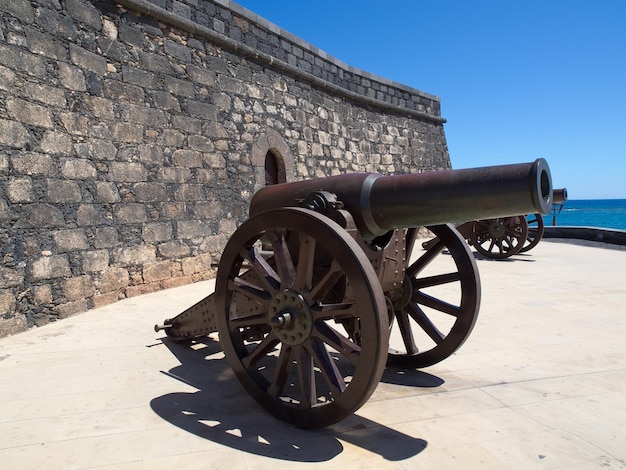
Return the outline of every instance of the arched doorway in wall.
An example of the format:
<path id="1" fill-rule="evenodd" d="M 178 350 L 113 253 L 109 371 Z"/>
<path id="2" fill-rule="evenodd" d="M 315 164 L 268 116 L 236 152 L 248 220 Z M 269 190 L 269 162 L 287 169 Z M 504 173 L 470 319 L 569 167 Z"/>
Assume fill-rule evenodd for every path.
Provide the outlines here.
<path id="1" fill-rule="evenodd" d="M 275 131 L 270 129 L 261 135 L 253 145 L 251 158 L 255 176 L 254 190 L 256 191 L 267 185 L 293 181 L 294 160 L 288 145 L 284 139 Z"/>
<path id="2" fill-rule="evenodd" d="M 279 156 L 277 156 L 272 149 L 267 151 L 265 158 L 265 184 L 266 186 L 284 182 L 286 182 L 284 175 L 284 165 L 281 165 L 282 162 Z"/>

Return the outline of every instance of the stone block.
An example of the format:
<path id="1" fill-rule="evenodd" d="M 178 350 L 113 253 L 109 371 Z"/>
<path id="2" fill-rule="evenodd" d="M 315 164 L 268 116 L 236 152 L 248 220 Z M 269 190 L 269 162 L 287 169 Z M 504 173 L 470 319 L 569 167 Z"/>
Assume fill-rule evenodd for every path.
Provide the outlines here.
<path id="1" fill-rule="evenodd" d="M 86 299 L 92 297 L 96 291 L 92 277 L 88 275 L 84 275 L 82 276 L 76 277 L 64 280 L 61 283 L 61 287 L 63 295 L 68 301 L 73 302 L 82 299 Z"/>
<path id="2" fill-rule="evenodd" d="M 118 267 L 111 267 L 103 273 L 99 281 L 95 283 L 97 289 L 100 294 L 108 293 L 125 289 L 129 283 L 129 274 L 126 269 Z"/>
<path id="3" fill-rule="evenodd" d="M 41 6 L 37 11 L 38 14 L 36 20 L 39 25 L 47 31 L 67 41 L 74 42 L 77 37 L 77 28 L 73 21 L 70 17 L 61 14 L 57 12 Z"/>
<path id="4" fill-rule="evenodd" d="M 117 187 L 114 183 L 106 182 L 96 182 L 96 193 L 97 201 L 101 203 L 115 203 L 120 201 L 119 193 Z"/>
<path id="5" fill-rule="evenodd" d="M 160 109 L 156 109 L 144 106 L 129 105 L 124 108 L 122 118 L 125 121 L 137 124 L 141 124 L 149 126 L 153 128 L 162 128 L 167 126 L 167 117 L 164 111 Z"/>
<path id="6" fill-rule="evenodd" d="M 93 304 L 94 308 L 102 307 L 108 305 L 117 301 L 121 298 L 123 298 L 123 294 L 118 291 L 115 291 L 102 294 L 98 294 L 94 295 L 93 300 Z"/>
<path id="7" fill-rule="evenodd" d="M 107 70 L 106 58 L 100 55 L 91 52 L 70 42 L 70 59 L 72 63 L 81 69 L 87 70 L 104 77 Z"/>
<path id="8" fill-rule="evenodd" d="M 207 199 L 206 194 L 206 189 L 204 185 L 200 184 L 181 184 L 175 192 L 175 199 L 179 201 L 184 201 L 188 202 L 193 201 L 203 201 Z"/>
<path id="9" fill-rule="evenodd" d="M 33 53 L 39 56 L 44 57 L 50 60 L 63 61 L 67 61 L 67 46 L 61 41 L 47 34 L 28 26 L 25 30 L 27 45 L 28 49 Z"/>
<path id="10" fill-rule="evenodd" d="M 212 258 L 210 254 L 202 254 L 197 256 L 186 258 L 182 260 L 182 270 L 184 275 L 190 275 L 207 271 L 210 271 L 211 269 Z"/>
<path id="11" fill-rule="evenodd" d="M 89 119 L 85 116 L 78 113 L 65 112 L 59 114 L 60 121 L 69 134 L 83 137 L 88 135 L 93 128 L 93 126 Z"/>
<path id="12" fill-rule="evenodd" d="M 138 146 L 138 152 L 139 158 L 142 163 L 155 164 L 160 166 L 164 166 L 164 153 L 162 147 L 158 145 L 150 144 L 143 144 Z"/>
<path id="13" fill-rule="evenodd" d="M 115 140 L 120 142 L 131 143 L 139 143 L 143 142 L 143 127 L 144 126 L 127 122 L 115 122 L 112 126 L 112 134 Z"/>
<path id="14" fill-rule="evenodd" d="M 77 214 L 77 224 L 80 226 L 93 226 L 101 224 L 104 221 L 100 214 L 99 206 L 92 204 L 83 204 L 78 207 Z"/>
<path id="15" fill-rule="evenodd" d="M 179 276 L 161 281 L 162 288 L 165 289 L 174 288 L 193 283 L 194 281 L 192 276 Z"/>
<path id="16" fill-rule="evenodd" d="M 94 250 L 92 251 L 87 251 L 83 252 L 83 264 L 82 262 L 83 271 L 87 273 L 91 273 L 104 271 L 108 268 L 109 264 L 109 254 L 108 250 Z"/>
<path id="17" fill-rule="evenodd" d="M 191 251 L 188 245 L 181 241 L 177 240 L 173 240 L 159 245 L 157 246 L 159 255 L 165 258 L 170 259 L 178 259 L 189 256 Z"/>
<path id="18" fill-rule="evenodd" d="M 96 233 L 94 243 L 95 248 L 100 249 L 108 248 L 112 248 L 118 245 L 118 232 L 116 227 L 112 226 L 103 226 L 96 229 Z"/>
<path id="19" fill-rule="evenodd" d="M 160 91 L 151 91 L 150 94 L 152 101 L 157 108 L 162 110 L 180 112 L 181 108 L 179 100 L 176 96 L 168 92 Z"/>
<path id="20" fill-rule="evenodd" d="M 21 209 L 18 219 L 14 226 L 16 228 L 42 228 L 57 227 L 65 225 L 65 222 L 63 214 L 59 209 L 50 204 L 42 203 L 25 204 Z"/>
<path id="21" fill-rule="evenodd" d="M 187 72 L 189 76 L 193 82 L 197 83 L 211 87 L 215 85 L 216 80 L 213 71 L 193 65 L 189 64 L 187 67 Z"/>
<path id="22" fill-rule="evenodd" d="M 165 77 L 165 87 L 168 92 L 174 95 L 193 99 L 195 96 L 195 91 L 193 82 L 186 80 L 177 79 L 173 77 Z"/>
<path id="23" fill-rule="evenodd" d="M 223 154 L 219 153 L 212 153 L 208 154 L 205 154 L 204 159 L 207 165 L 211 168 L 217 169 L 226 168 L 226 159 Z"/>
<path id="24" fill-rule="evenodd" d="M 34 10 L 32 5 L 30 1 L 26 0 L 12 0 L 10 1 L 6 1 L 0 2 L 0 10 L 26 23 L 32 23 L 34 20 Z"/>
<path id="25" fill-rule="evenodd" d="M 153 282 L 155 283 L 144 284 L 132 286 L 128 287 L 125 291 L 127 297 L 129 298 L 141 295 L 152 293 L 161 290 L 161 284 L 158 282 Z"/>
<path id="26" fill-rule="evenodd" d="M 209 221 L 201 220 L 179 220 L 177 224 L 176 238 L 183 240 L 207 236 L 212 234 L 211 224 Z"/>
<path id="27" fill-rule="evenodd" d="M 74 181 L 70 181 L 59 179 L 49 179 L 47 182 L 47 197 L 49 202 L 54 203 L 76 203 L 82 201 L 81 191 L 78 183 Z"/>
<path id="28" fill-rule="evenodd" d="M 110 120 L 114 119 L 113 101 L 98 97 L 94 96 L 85 96 L 84 99 L 89 109 L 94 115 L 96 117 L 103 119 Z"/>
<path id="29" fill-rule="evenodd" d="M 54 127 L 48 108 L 44 106 L 32 103 L 23 99 L 15 98 L 7 99 L 6 108 L 9 116 L 22 123 L 39 127 L 48 128 Z"/>
<path id="30" fill-rule="evenodd" d="M 51 233 L 53 240 L 56 246 L 57 252 L 62 253 L 71 251 L 88 249 L 89 245 L 84 229 L 70 229 L 68 230 L 62 230 Z"/>
<path id="31" fill-rule="evenodd" d="M 75 149 L 78 157 L 93 161 L 94 160 L 115 160 L 117 153 L 117 147 L 111 142 L 101 139 L 92 139 L 88 142 L 75 144 Z"/>
<path id="32" fill-rule="evenodd" d="M 54 255 L 50 256 L 43 256 L 33 261 L 32 265 L 30 267 L 30 275 L 33 281 L 39 281 L 55 279 L 71 276 L 71 270 L 69 265 L 69 261 L 66 255 Z"/>
<path id="33" fill-rule="evenodd" d="M 209 138 L 203 136 L 195 135 L 188 135 L 188 145 L 191 149 L 200 151 L 201 152 L 210 152 L 214 150 L 214 146 L 212 142 Z"/>
<path id="34" fill-rule="evenodd" d="M 171 277 L 171 261 L 161 261 L 157 262 L 148 264 L 143 267 L 143 278 L 144 282 L 149 283 L 167 279 Z"/>
<path id="35" fill-rule="evenodd" d="M 14 268 L 1 266 L 0 269 L 0 289 L 4 289 L 21 286 L 24 281 L 24 273 L 22 268 Z"/>
<path id="36" fill-rule="evenodd" d="M 150 243 L 163 241 L 170 240 L 172 237 L 173 231 L 171 222 L 159 222 L 157 223 L 149 223 L 145 225 L 142 230 L 142 237 L 145 243 Z"/>
<path id="37" fill-rule="evenodd" d="M 113 251 L 113 255 L 114 265 L 121 266 L 143 265 L 156 261 L 156 250 L 154 246 L 150 245 L 138 245 L 136 246 L 119 248 Z"/>
<path id="38" fill-rule="evenodd" d="M 65 8 L 69 15 L 76 20 L 89 26 L 93 29 L 98 30 L 102 29 L 102 22 L 100 12 L 90 2 L 83 0 L 65 0 Z"/>
<path id="39" fill-rule="evenodd" d="M 161 183 L 151 182 L 143 182 L 133 185 L 133 192 L 137 202 L 158 202 L 167 200 L 167 193 L 165 185 Z"/>
<path id="40" fill-rule="evenodd" d="M 139 105 L 143 105 L 145 101 L 144 89 L 138 86 L 111 79 L 104 79 L 102 85 L 103 97 L 114 101 L 118 103 L 129 103 Z"/>
<path id="41" fill-rule="evenodd" d="M 65 178 L 83 180 L 94 180 L 97 174 L 97 171 L 94 165 L 90 160 L 82 159 L 63 159 L 61 162 L 61 173 Z"/>
<path id="42" fill-rule="evenodd" d="M 147 220 L 146 206 L 142 204 L 136 203 L 128 203 L 124 204 L 117 204 L 115 212 L 117 224 L 128 224 L 141 223 Z"/>
<path id="43" fill-rule="evenodd" d="M 108 176 L 110 181 L 119 182 L 139 182 L 146 181 L 148 176 L 147 170 L 143 164 L 132 162 L 112 162 Z"/>
<path id="44" fill-rule="evenodd" d="M 85 312 L 89 309 L 89 303 L 86 299 L 82 299 L 72 302 L 65 303 L 59 305 L 54 308 L 54 312 L 55 312 L 59 319 L 67 318 L 74 315 Z"/>
<path id="45" fill-rule="evenodd" d="M 74 91 L 86 91 L 87 87 L 85 77 L 81 69 L 72 65 L 63 63 L 58 63 L 58 74 L 60 82 L 67 89 Z"/>
<path id="46" fill-rule="evenodd" d="M 8 336 L 24 331 L 28 329 L 28 323 L 24 315 L 18 314 L 7 318 L 0 317 L 0 337 L 4 337 Z M 3 303 L 2 299 L 3 295 L 0 295 L 0 309 L 3 309 L 2 305 Z"/>
<path id="47" fill-rule="evenodd" d="M 224 214 L 224 210 L 221 203 L 218 201 L 210 201 L 206 202 L 197 202 L 193 207 L 193 216 L 202 219 L 220 219 Z"/>
<path id="48" fill-rule="evenodd" d="M 52 131 L 47 131 L 44 135 L 39 145 L 39 149 L 46 154 L 53 154 L 68 155 L 72 150 L 72 145 L 71 140 L 68 135 L 60 132 Z"/>
<path id="49" fill-rule="evenodd" d="M 53 297 L 52 288 L 50 284 L 42 284 L 44 285 L 32 286 L 33 294 L 33 298 L 34 302 L 38 305 L 45 305 L 53 303 Z"/>
<path id="50" fill-rule="evenodd" d="M 8 199 L 13 203 L 24 203 L 33 202 L 35 199 L 32 182 L 31 178 L 25 177 L 20 178 L 10 178 L 8 182 L 6 191 Z"/>
<path id="51" fill-rule="evenodd" d="M 193 168 L 202 167 L 202 161 L 203 163 L 202 155 L 199 151 L 193 150 L 182 149 L 178 149 L 173 152 L 172 159 L 173 163 L 177 166 L 187 168 Z"/>
<path id="52" fill-rule="evenodd" d="M 159 169 L 159 179 L 166 182 L 177 183 L 184 183 L 192 179 L 192 172 L 187 168 L 183 168 L 165 167 Z"/>
<path id="53" fill-rule="evenodd" d="M 26 52 L 23 48 L 17 46 L 7 45 L 0 43 L 0 63 L 13 70 L 23 72 L 34 77 L 40 77 L 45 75 L 46 71 L 46 67 L 43 58 L 31 53 Z"/>
<path id="54" fill-rule="evenodd" d="M 214 105 L 203 101 L 187 100 L 186 103 L 186 110 L 189 115 L 193 117 L 200 118 L 204 120 L 212 121 L 217 120 L 218 108 Z"/>

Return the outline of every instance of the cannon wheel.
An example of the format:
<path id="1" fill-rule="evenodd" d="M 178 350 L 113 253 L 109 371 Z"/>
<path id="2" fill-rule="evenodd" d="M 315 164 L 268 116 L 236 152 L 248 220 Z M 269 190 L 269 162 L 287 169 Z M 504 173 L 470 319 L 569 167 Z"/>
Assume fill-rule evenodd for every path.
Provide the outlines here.
<path id="1" fill-rule="evenodd" d="M 494 219 L 477 220 L 472 224 L 470 236 L 470 242 L 476 249 L 480 253 L 487 258 L 496 259 L 503 259 L 519 253 L 527 239 L 528 231 L 528 225 L 524 216 L 509 217 Z"/>
<path id="2" fill-rule="evenodd" d="M 404 293 L 394 303 L 394 323 L 391 328 L 400 333 L 402 349 L 389 349 L 388 361 L 392 365 L 421 368 L 438 363 L 452 354 L 463 344 L 471 332 L 478 316 L 480 301 L 480 280 L 474 256 L 464 239 L 452 225 L 439 225 L 427 228 L 436 235 L 435 242 L 430 244 L 424 253 L 408 265 L 403 289 Z M 392 334 L 393 339 L 397 339 L 397 335 Z"/>
<path id="3" fill-rule="evenodd" d="M 541 214 L 531 214 L 526 216 L 526 220 L 528 225 L 528 233 L 525 244 L 523 246 L 520 251 L 520 253 L 529 251 L 537 245 L 543 236 L 544 230 L 544 222 L 543 218 Z"/>
<path id="4" fill-rule="evenodd" d="M 314 428 L 333 424 L 350 415 L 365 403 L 378 384 L 385 367 L 389 333 L 389 317 L 383 292 L 375 272 L 363 251 L 344 229 L 323 215 L 302 208 L 285 208 L 262 213 L 248 220 L 237 229 L 225 247 L 218 269 L 216 284 L 216 312 L 219 335 L 227 360 L 242 385 L 257 402 L 276 417 L 299 427 Z"/>

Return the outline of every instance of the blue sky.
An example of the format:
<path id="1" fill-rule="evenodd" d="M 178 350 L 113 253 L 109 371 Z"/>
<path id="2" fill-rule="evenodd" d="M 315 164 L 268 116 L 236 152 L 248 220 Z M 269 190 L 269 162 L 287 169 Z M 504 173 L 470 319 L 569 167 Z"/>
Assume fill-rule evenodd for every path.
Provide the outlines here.
<path id="1" fill-rule="evenodd" d="M 239 0 L 239 4 L 350 65 L 441 97 L 446 136 L 453 168 L 462 168 L 532 161 L 538 157 L 546 158 L 550 164 L 554 187 L 567 187 L 570 199 L 626 198 L 626 19 L 626 0 L 388 0 L 384 2 L 369 0 Z"/>

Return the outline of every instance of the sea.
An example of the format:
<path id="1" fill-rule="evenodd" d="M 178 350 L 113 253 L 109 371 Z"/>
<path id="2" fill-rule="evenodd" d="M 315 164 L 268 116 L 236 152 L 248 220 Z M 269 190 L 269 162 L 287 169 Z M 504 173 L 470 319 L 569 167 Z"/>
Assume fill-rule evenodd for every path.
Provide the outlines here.
<path id="1" fill-rule="evenodd" d="M 551 214 L 544 216 L 544 222 L 546 226 L 573 226 L 594 227 L 623 230 L 626 230 L 626 199 L 599 199 L 597 200 L 567 200 L 562 206 L 554 205 Z"/>

